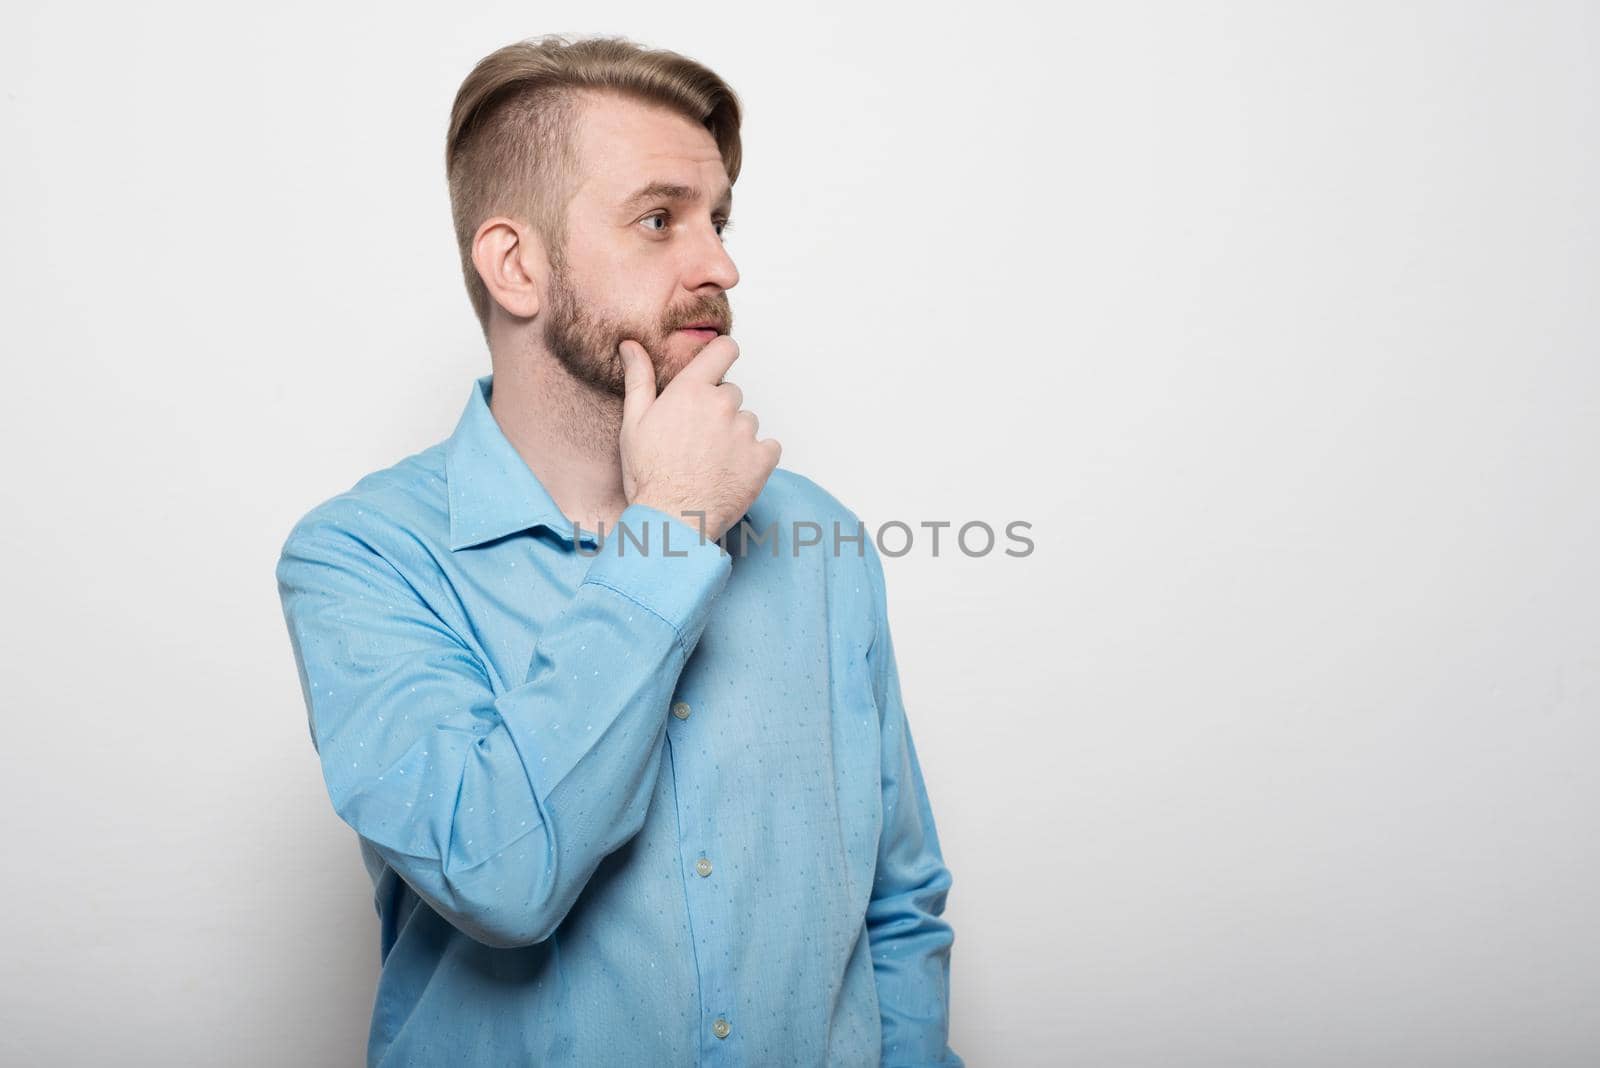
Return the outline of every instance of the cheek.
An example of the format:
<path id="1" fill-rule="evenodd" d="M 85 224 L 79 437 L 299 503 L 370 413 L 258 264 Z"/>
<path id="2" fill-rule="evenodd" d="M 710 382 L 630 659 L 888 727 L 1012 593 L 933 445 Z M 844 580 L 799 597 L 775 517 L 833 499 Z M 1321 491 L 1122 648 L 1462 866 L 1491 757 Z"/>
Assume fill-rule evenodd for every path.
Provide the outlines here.
<path id="1" fill-rule="evenodd" d="M 639 304 L 638 295 L 625 272 L 591 273 L 582 286 L 576 289 L 574 296 L 581 306 L 585 318 L 595 324 L 636 325 L 648 324 L 654 329 L 657 323 Z"/>
<path id="2" fill-rule="evenodd" d="M 668 268 L 667 257 L 649 240 L 632 241 L 621 240 L 592 250 L 587 258 L 588 274 L 599 283 L 614 287 L 627 283 L 636 289 L 664 281 Z"/>
<path id="3" fill-rule="evenodd" d="M 658 344 L 673 340 L 660 333 L 671 308 L 671 297 L 677 277 L 665 255 L 651 255 L 650 247 L 630 247 L 625 243 L 604 251 L 592 251 L 581 264 L 573 263 L 573 274 L 582 280 L 577 295 L 593 320 L 616 325 L 623 334 L 644 332 Z"/>
<path id="4" fill-rule="evenodd" d="M 607 294 L 610 316 L 615 321 L 627 323 L 636 328 L 650 332 L 660 340 L 666 340 L 666 335 L 662 333 L 670 310 L 668 299 L 671 290 L 654 285 L 641 277 L 624 275 L 618 278 Z"/>

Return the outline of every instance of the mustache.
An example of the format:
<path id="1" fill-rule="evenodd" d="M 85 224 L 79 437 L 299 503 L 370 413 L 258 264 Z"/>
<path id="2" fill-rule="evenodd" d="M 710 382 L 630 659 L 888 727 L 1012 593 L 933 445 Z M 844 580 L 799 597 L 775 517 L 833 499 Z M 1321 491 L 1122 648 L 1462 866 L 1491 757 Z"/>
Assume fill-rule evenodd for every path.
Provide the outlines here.
<path id="1" fill-rule="evenodd" d="M 727 333 L 731 322 L 731 311 L 725 302 L 714 301 L 706 305 L 700 305 L 671 318 L 666 333 L 686 327 L 692 324 L 707 323 L 716 328 L 718 333 Z"/>

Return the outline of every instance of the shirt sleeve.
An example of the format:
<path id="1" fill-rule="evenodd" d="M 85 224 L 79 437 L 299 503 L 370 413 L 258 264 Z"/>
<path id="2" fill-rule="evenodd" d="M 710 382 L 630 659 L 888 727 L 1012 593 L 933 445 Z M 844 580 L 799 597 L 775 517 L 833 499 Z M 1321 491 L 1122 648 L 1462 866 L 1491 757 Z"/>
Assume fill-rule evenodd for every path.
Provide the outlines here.
<path id="1" fill-rule="evenodd" d="M 601 861 L 642 829 L 661 761 L 668 703 L 715 599 L 731 574 L 731 558 L 715 541 L 701 541 L 695 529 L 648 506 L 630 505 L 619 520 L 634 529 L 673 522 L 673 553 L 617 552 L 608 539 L 570 600 L 537 636 L 525 676 L 497 694 L 482 659 L 436 614 L 403 573 L 366 538 L 328 523 L 299 524 L 285 542 L 275 574 L 317 750 L 333 808 L 431 907 L 475 940 L 500 948 L 539 943 L 556 929 Z"/>
<path id="2" fill-rule="evenodd" d="M 932 811 L 902 700 L 889 624 L 881 559 L 868 538 L 866 556 L 876 615 L 876 632 L 867 654 L 876 703 L 881 715 L 883 818 L 875 878 L 866 915 L 882 1024 L 882 1065 L 886 1068 L 935 1065 L 964 1068 L 964 1061 L 948 1046 L 950 957 L 954 930 L 942 917 L 952 878 L 943 858 Z"/>

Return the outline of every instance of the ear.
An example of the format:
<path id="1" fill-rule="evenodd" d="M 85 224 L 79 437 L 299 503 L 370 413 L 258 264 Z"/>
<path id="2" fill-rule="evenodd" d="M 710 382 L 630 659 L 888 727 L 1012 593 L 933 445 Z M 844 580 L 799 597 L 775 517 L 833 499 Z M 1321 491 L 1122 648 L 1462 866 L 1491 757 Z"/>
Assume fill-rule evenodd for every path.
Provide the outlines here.
<path id="1" fill-rule="evenodd" d="M 491 299 L 515 318 L 532 318 L 540 311 L 541 295 L 550 275 L 548 258 L 539 240 L 530 227 L 517 220 L 502 216 L 484 220 L 475 234 L 472 246 L 472 259 Z"/>

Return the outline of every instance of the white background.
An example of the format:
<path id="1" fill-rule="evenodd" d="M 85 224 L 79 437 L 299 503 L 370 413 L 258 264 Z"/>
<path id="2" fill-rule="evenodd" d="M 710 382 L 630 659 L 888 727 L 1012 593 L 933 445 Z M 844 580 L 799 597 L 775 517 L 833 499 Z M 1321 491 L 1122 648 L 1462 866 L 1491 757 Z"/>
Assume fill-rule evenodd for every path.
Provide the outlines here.
<path id="1" fill-rule="evenodd" d="M 886 566 L 903 687 L 953 880 L 953 1046 L 973 1065 L 1579 1065 L 1600 1059 L 1597 807 L 1600 423 L 1596 8 L 1579 4 L 978 5 L 976 9 L 633 4 L 87 5 L 9 4 L 0 32 L 6 489 L 2 1060 L 12 1064 L 360 1064 L 378 964 L 378 926 L 353 833 L 334 816 L 315 759 L 272 571 L 295 518 L 360 477 L 447 436 L 487 358 L 457 270 L 441 161 L 454 89 L 481 55 L 544 32 L 617 32 L 706 61 L 732 82 L 748 110 L 734 230 L 737 379 L 791 468 L 814 478 L 869 521 L 1032 522 L 1032 557 L 931 555 L 926 541 Z"/>

